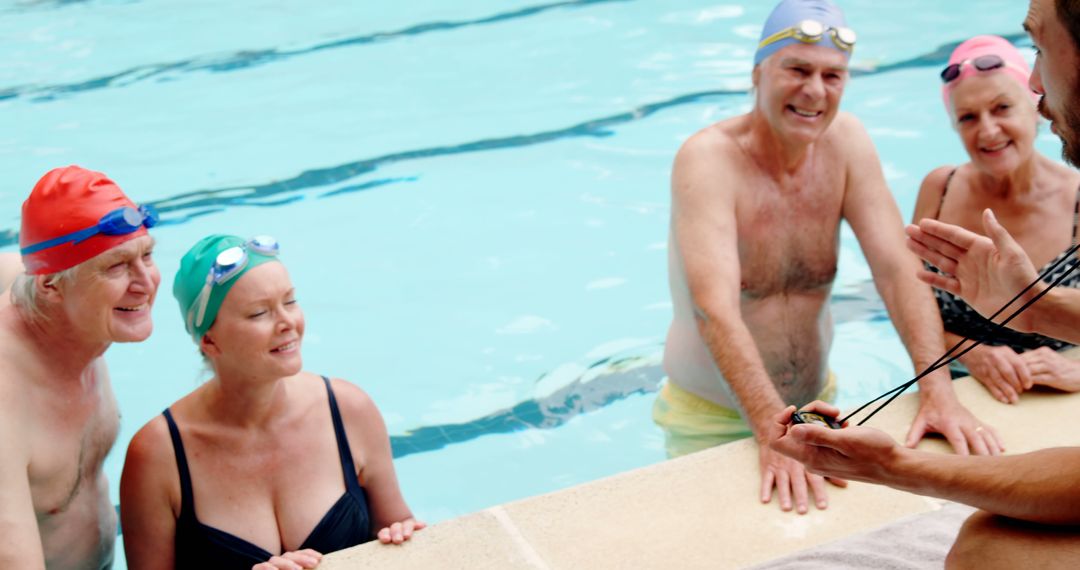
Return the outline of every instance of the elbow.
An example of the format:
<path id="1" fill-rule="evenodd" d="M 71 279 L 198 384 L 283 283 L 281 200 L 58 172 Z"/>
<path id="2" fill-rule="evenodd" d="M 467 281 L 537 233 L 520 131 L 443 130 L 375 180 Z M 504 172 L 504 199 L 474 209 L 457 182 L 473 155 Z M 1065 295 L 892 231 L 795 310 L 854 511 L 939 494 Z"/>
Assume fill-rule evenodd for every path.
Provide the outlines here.
<path id="1" fill-rule="evenodd" d="M 695 324 L 699 332 L 704 336 L 707 330 L 711 329 L 717 326 L 721 321 L 720 316 L 724 313 L 713 308 L 706 304 L 699 303 L 694 300 L 692 307 Z"/>

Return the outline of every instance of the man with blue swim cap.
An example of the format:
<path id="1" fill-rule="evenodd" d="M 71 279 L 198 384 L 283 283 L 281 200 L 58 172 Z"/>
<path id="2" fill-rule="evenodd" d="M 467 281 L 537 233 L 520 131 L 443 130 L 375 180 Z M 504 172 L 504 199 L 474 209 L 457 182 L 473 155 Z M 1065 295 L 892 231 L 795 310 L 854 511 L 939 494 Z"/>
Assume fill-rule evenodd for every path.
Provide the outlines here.
<path id="1" fill-rule="evenodd" d="M 755 66 L 774 53 L 786 46 L 804 43 L 834 48 L 841 51 L 849 59 L 856 42 L 855 32 L 847 27 L 844 15 L 837 5 L 828 0 L 785 0 L 776 6 L 765 23 L 754 59 Z"/>
<path id="2" fill-rule="evenodd" d="M 769 503 L 775 487 L 781 508 L 806 513 L 811 495 L 819 509 L 827 507 L 825 480 L 770 448 L 772 419 L 790 403 L 802 405 L 819 398 L 830 399 L 836 387 L 827 362 L 833 334 L 829 298 L 837 270 L 841 221 L 847 221 L 862 247 L 879 292 L 917 371 L 927 368 L 943 352 L 941 319 L 931 290 L 915 277 L 919 263 L 905 251 L 902 219 L 884 178 L 873 143 L 858 119 L 838 110 L 856 40 L 839 7 L 827 0 L 784 0 L 771 12 L 759 40 L 752 74 L 754 105 L 750 112 L 706 127 L 687 140 L 677 154 L 672 173 L 672 219 L 669 252 L 669 277 L 674 312 L 665 347 L 664 363 L 668 378 L 654 405 L 653 418 L 665 432 L 668 455 L 680 455 L 736 439 L 754 436 L 760 446 L 761 500 Z M 948 372 L 942 369 L 920 381 L 921 408 L 906 439 L 912 447 L 928 432 L 942 432 L 958 453 L 996 454 L 1002 450 L 995 434 L 957 401 Z"/>

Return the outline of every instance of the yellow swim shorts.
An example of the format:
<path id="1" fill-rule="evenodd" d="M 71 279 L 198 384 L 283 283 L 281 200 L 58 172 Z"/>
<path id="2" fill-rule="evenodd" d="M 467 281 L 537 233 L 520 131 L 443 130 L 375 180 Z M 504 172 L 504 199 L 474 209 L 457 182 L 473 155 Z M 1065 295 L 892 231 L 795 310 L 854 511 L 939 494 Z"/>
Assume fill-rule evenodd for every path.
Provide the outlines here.
<path id="1" fill-rule="evenodd" d="M 673 383 L 669 379 L 660 390 L 653 407 L 652 416 L 655 423 L 664 431 L 666 452 L 669 458 L 677 457 L 733 441 L 753 436 L 753 432 L 737 411 L 714 403 L 688 391 Z M 825 387 L 817 399 L 831 402 L 836 396 L 836 377 L 830 369 Z"/>

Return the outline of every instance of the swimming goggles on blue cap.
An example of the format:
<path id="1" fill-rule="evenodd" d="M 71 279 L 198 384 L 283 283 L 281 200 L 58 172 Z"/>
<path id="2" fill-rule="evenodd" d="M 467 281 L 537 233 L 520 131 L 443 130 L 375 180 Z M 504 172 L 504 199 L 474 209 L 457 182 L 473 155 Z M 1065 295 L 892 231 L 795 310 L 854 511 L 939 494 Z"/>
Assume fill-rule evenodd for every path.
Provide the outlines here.
<path id="1" fill-rule="evenodd" d="M 149 228 L 155 226 L 159 219 L 158 213 L 152 206 L 141 206 L 137 209 L 125 206 L 112 211 L 104 215 L 94 226 L 22 248 L 19 252 L 23 255 L 29 255 L 49 248 L 68 243 L 77 244 L 99 234 L 113 236 L 130 234 L 144 227 Z"/>
<path id="2" fill-rule="evenodd" d="M 855 32 L 851 29 L 846 27 L 828 27 L 824 24 L 815 20 L 802 20 L 794 26 L 779 31 L 761 40 L 758 47 L 758 51 L 769 45 L 788 38 L 792 38 L 803 43 L 819 43 L 827 33 L 837 48 L 846 52 L 851 52 L 855 45 L 857 37 Z"/>
<path id="3" fill-rule="evenodd" d="M 256 252 L 264 256 L 275 257 L 280 253 L 280 245 L 275 238 L 265 235 L 260 235 L 252 238 L 243 245 L 230 247 L 218 253 L 213 264 L 208 272 L 205 284 L 199 294 L 188 313 L 188 321 L 194 325 L 188 328 L 197 328 L 202 326 L 213 288 L 226 283 L 244 271 L 249 262 L 249 250 Z"/>

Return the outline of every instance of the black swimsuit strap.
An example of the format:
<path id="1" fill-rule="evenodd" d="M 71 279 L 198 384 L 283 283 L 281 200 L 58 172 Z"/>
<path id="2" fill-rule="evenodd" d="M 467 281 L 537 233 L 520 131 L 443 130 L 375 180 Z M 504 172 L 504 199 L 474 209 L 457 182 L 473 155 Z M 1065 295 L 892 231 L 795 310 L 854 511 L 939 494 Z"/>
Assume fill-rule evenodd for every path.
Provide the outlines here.
<path id="1" fill-rule="evenodd" d="M 945 197 L 948 191 L 951 181 L 959 168 L 954 168 L 950 172 L 946 180 L 939 202 L 938 208 L 936 213 L 933 219 L 940 219 L 940 213 L 942 209 L 944 202 Z"/>
<path id="2" fill-rule="evenodd" d="M 183 445 L 178 428 L 168 407 L 162 412 L 167 422 L 173 446 L 179 474 L 181 489 L 181 505 L 180 518 L 190 517 L 194 520 L 195 515 L 194 508 L 194 503 L 191 479 Z"/>
<path id="3" fill-rule="evenodd" d="M 322 376 L 327 389 L 330 409 L 343 473 L 347 490 L 351 492 L 362 491 L 355 472 L 354 463 L 341 415 L 330 381 L 326 376 Z"/>

